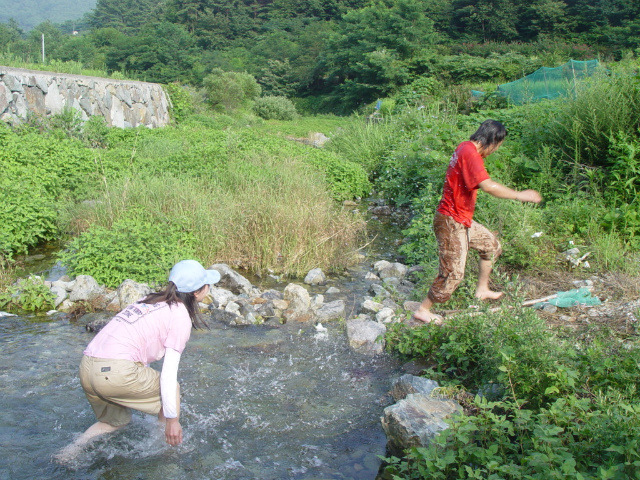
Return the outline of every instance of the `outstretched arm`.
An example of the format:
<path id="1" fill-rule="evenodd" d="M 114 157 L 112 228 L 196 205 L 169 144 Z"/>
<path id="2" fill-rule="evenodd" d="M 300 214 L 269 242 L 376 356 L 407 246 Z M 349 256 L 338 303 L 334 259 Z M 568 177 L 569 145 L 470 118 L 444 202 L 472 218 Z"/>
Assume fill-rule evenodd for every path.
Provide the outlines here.
<path id="1" fill-rule="evenodd" d="M 165 432 L 165 436 L 167 443 L 173 446 L 178 445 L 182 442 L 182 428 L 179 422 L 179 387 L 177 381 L 177 372 L 181 354 L 175 350 L 167 348 L 165 354 L 160 380 L 161 390 L 162 408 L 160 418 L 166 419 Z"/>
<path id="2" fill-rule="evenodd" d="M 537 191 L 529 189 L 520 191 L 512 189 L 490 179 L 486 179 L 478 184 L 479 188 L 483 191 L 495 197 L 500 198 L 517 200 L 523 202 L 539 203 L 542 199 L 541 195 Z"/>

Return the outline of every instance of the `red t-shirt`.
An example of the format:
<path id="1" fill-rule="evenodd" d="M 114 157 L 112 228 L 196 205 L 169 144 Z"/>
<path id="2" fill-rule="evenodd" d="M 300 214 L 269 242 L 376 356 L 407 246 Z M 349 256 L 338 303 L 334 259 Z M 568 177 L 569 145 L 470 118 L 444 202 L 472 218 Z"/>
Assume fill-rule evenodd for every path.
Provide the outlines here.
<path id="1" fill-rule="evenodd" d="M 465 141 L 458 146 L 451 158 L 446 174 L 443 191 L 443 196 L 437 209 L 439 213 L 450 216 L 457 222 L 463 224 L 468 228 L 471 226 L 476 200 L 478 184 L 485 180 L 490 178 L 484 166 L 484 161 L 472 141 Z"/>

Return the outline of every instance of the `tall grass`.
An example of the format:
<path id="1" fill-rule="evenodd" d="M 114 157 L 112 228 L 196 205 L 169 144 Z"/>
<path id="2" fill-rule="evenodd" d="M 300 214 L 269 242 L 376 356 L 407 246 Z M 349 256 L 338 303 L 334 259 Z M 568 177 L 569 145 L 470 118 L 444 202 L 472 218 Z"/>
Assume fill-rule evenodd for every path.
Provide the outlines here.
<path id="1" fill-rule="evenodd" d="M 608 165 L 608 153 L 612 135 L 622 132 L 637 135 L 639 126 L 640 96 L 640 89 L 636 78 L 629 72 L 610 77 L 599 76 L 587 81 L 581 82 L 575 97 L 549 104 L 545 103 L 531 108 L 529 128 L 523 140 L 531 144 L 544 145 L 558 150 L 561 154 L 561 159 L 569 165 L 599 167 Z"/>
<path id="2" fill-rule="evenodd" d="M 365 167 L 368 172 L 375 171 L 383 157 L 393 143 L 399 128 L 398 124 L 391 119 L 385 118 L 378 122 L 368 122 L 366 118 L 356 117 L 350 123 L 338 132 L 332 139 L 328 147 L 347 158 Z"/>
<path id="3" fill-rule="evenodd" d="M 208 263 L 225 262 L 255 271 L 271 270 L 278 273 L 297 276 L 303 275 L 313 268 L 320 267 L 326 271 L 339 270 L 353 263 L 354 254 L 361 242 L 365 224 L 360 217 L 342 210 L 332 202 L 321 176 L 294 159 L 280 159 L 272 156 L 247 158 L 231 162 L 225 178 L 196 179 L 183 176 L 161 175 L 146 177 L 134 175 L 125 181 L 108 183 L 97 203 L 77 205 L 68 217 L 68 224 L 81 228 L 99 225 L 108 228 L 120 218 L 143 212 L 147 221 L 153 224 L 165 224 L 172 230 L 179 228 L 195 237 L 195 252 L 197 257 Z"/>

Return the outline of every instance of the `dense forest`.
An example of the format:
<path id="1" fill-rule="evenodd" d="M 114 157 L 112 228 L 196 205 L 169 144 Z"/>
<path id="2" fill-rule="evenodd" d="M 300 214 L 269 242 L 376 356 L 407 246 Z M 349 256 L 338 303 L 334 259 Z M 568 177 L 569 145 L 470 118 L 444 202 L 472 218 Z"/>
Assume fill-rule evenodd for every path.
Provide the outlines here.
<path id="1" fill-rule="evenodd" d="M 318 0 L 310 2 L 293 0 L 140 0 L 99 0 L 94 10 L 78 21 L 57 25 L 46 22 L 25 33 L 12 21 L 0 25 L 0 43 L 3 51 L 26 61 L 41 61 L 41 35 L 45 36 L 47 60 L 78 61 L 88 68 L 125 72 L 128 77 L 161 83 L 180 82 L 201 86 L 206 76 L 215 69 L 250 73 L 258 80 L 264 94 L 299 98 L 298 107 L 313 112 L 346 113 L 382 97 L 392 95 L 417 79 L 428 77 L 445 86 L 466 81 L 513 80 L 540 67 L 564 63 L 567 59 L 618 58 L 640 46 L 640 3 L 630 0 L 477 0 Z"/>

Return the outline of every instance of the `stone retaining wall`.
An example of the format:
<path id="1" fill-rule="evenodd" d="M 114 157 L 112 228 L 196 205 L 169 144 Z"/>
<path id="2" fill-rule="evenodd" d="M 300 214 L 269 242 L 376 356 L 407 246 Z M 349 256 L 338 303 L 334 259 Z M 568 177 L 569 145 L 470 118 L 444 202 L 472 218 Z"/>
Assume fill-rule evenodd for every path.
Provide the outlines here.
<path id="1" fill-rule="evenodd" d="M 25 121 L 29 115 L 49 116 L 62 113 L 65 108 L 71 108 L 79 112 L 84 120 L 97 115 L 104 117 L 108 125 L 123 128 L 143 125 L 151 128 L 165 126 L 170 122 L 168 110 L 170 100 L 160 85 L 146 82 L 128 81 L 86 76 L 37 71 L 0 66 L 0 120 L 13 124 Z"/>

